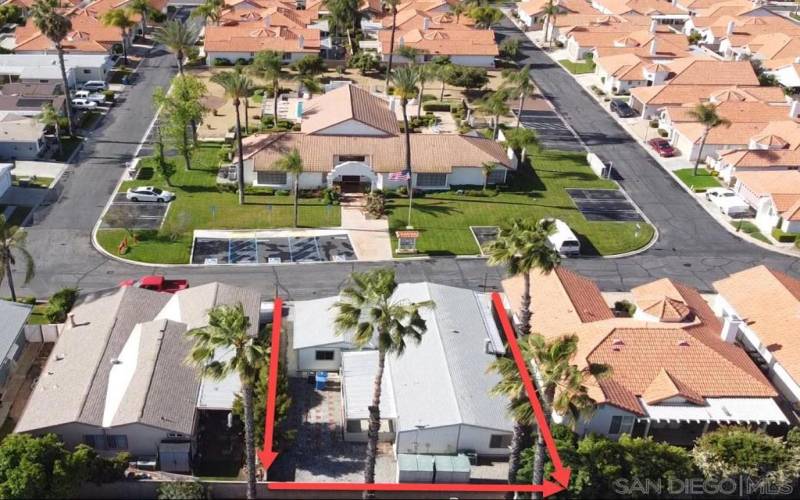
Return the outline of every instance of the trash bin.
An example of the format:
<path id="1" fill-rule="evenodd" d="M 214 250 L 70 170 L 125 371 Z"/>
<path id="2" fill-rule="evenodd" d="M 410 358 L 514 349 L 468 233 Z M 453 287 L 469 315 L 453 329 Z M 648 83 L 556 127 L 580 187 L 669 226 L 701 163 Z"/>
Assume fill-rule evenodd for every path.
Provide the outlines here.
<path id="1" fill-rule="evenodd" d="M 327 382 L 328 376 L 327 372 L 317 372 L 315 378 L 315 390 L 324 390 Z"/>

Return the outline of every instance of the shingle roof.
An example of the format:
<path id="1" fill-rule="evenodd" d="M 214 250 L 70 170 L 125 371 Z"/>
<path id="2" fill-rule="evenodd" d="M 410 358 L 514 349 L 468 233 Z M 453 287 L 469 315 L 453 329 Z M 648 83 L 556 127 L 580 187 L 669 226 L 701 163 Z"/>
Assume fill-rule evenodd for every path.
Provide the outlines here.
<path id="1" fill-rule="evenodd" d="M 400 132 L 396 116 L 385 100 L 355 85 L 345 85 L 328 92 L 311 100 L 303 114 L 301 129 L 303 133 L 325 135 L 325 129 L 352 119 L 388 135 L 399 135 Z"/>

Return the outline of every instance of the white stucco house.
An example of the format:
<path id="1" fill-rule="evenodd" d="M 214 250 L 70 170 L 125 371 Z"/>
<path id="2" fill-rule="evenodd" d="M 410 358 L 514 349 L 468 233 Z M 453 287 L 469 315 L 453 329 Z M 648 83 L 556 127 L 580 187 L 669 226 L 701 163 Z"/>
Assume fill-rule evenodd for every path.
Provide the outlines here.
<path id="1" fill-rule="evenodd" d="M 433 301 L 436 308 L 423 310 L 422 316 L 426 323 L 426 330 L 419 343 L 409 342 L 402 356 L 391 355 L 387 357 L 381 405 L 381 439 L 392 442 L 396 454 L 449 455 L 472 451 L 481 456 L 507 456 L 512 424 L 505 411 L 507 400 L 490 395 L 491 388 L 499 381 L 498 375 L 486 371 L 489 365 L 505 348 L 493 312 L 490 295 L 459 288 L 423 282 L 399 284 L 393 299 L 411 302 Z M 373 345 L 356 346 L 348 335 L 338 337 L 332 329 L 336 311 L 331 308 L 338 296 L 293 303 L 292 359 L 286 365 L 297 374 L 315 371 L 339 371 L 341 379 L 342 409 L 345 439 L 349 441 L 365 441 L 374 379 L 378 362 L 378 354 Z"/>
<path id="2" fill-rule="evenodd" d="M 407 185 L 405 180 L 390 175 L 404 172 L 405 137 L 400 132 L 394 106 L 399 104 L 392 100 L 388 101 L 354 85 L 343 85 L 311 100 L 304 107 L 300 131 L 275 134 L 255 134 L 243 140 L 245 181 L 255 186 L 290 188 L 293 184 L 292 176 L 275 167 L 275 162 L 295 148 L 303 158 L 305 171 L 299 177 L 299 188 L 339 187 L 344 192 L 360 192 L 371 189 L 391 189 Z M 515 155 L 499 143 L 486 138 L 452 134 L 415 134 L 410 135 L 412 183 L 416 189 L 443 190 L 455 186 L 482 186 L 484 181 L 483 163 L 493 163 L 496 167 L 489 177 L 488 184 L 503 184 L 518 165 Z"/>

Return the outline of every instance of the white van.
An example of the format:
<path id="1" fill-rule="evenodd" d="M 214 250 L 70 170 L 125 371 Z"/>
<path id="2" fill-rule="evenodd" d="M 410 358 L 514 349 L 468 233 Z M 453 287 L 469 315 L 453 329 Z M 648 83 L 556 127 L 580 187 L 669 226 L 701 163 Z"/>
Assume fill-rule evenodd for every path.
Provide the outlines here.
<path id="1" fill-rule="evenodd" d="M 580 256 L 580 242 L 574 233 L 565 222 L 559 219 L 550 219 L 554 222 L 555 228 L 554 232 L 548 236 L 548 240 L 552 248 L 558 252 L 562 256 Z"/>
<path id="2" fill-rule="evenodd" d="M 95 92 L 99 91 L 103 91 L 108 89 L 108 85 L 105 81 L 95 80 L 91 80 L 86 82 L 81 85 L 81 89 Z"/>

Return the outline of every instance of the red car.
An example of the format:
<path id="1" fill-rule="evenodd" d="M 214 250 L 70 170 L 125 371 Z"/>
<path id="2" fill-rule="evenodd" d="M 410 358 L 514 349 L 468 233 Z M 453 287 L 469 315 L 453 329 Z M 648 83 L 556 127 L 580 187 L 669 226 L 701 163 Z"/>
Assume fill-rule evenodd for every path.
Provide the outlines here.
<path id="1" fill-rule="evenodd" d="M 648 144 L 662 157 L 671 157 L 675 156 L 677 152 L 673 146 L 665 139 L 661 138 L 655 138 L 648 141 Z"/>
<path id="2" fill-rule="evenodd" d="M 142 277 L 138 280 L 129 279 L 119 283 L 119 287 L 136 287 L 171 294 L 189 288 L 188 281 L 183 279 L 168 280 L 160 275 L 152 275 Z"/>

